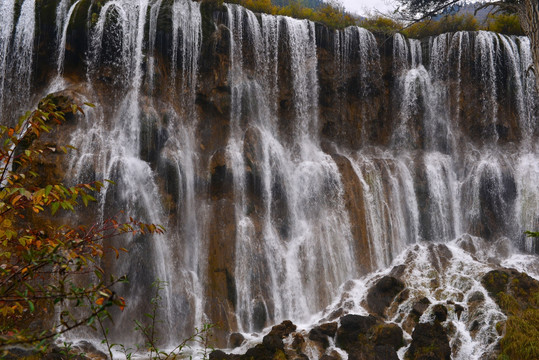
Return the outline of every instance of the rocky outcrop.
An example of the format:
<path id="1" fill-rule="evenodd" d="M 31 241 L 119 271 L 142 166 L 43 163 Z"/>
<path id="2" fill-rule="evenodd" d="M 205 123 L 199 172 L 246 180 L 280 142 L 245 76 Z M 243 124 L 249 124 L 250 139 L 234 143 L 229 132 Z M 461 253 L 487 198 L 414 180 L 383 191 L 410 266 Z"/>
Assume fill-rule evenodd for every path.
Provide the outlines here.
<path id="1" fill-rule="evenodd" d="M 372 316 L 346 315 L 340 319 L 340 326 L 337 332 L 336 344 L 341 348 L 347 351 L 350 360 L 380 360 L 385 359 L 389 360 L 398 359 L 396 351 L 404 345 L 402 329 L 395 324 L 386 324 Z"/>
<path id="2" fill-rule="evenodd" d="M 451 350 L 449 346 L 449 339 L 445 330 L 437 321 L 433 323 L 422 323 L 417 325 L 414 330 L 412 336 L 412 341 L 408 350 L 405 355 L 406 360 L 451 360 Z"/>
<path id="3" fill-rule="evenodd" d="M 378 281 L 370 288 L 366 299 L 369 309 L 379 316 L 383 316 L 386 309 L 393 301 L 396 295 L 402 291 L 405 287 L 405 284 L 400 280 L 394 277 L 389 276 L 385 276 Z"/>

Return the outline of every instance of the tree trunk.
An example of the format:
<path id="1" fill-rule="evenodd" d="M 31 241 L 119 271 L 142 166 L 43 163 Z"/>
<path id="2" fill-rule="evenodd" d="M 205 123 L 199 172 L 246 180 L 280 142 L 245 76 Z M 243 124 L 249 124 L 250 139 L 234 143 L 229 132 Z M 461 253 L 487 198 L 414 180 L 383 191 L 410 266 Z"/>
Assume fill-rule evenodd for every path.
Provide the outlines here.
<path id="1" fill-rule="evenodd" d="M 535 74 L 537 88 L 539 92 L 539 0 L 521 0 L 518 9 L 518 14 L 523 28 L 530 40 L 534 66 L 533 70 Z"/>

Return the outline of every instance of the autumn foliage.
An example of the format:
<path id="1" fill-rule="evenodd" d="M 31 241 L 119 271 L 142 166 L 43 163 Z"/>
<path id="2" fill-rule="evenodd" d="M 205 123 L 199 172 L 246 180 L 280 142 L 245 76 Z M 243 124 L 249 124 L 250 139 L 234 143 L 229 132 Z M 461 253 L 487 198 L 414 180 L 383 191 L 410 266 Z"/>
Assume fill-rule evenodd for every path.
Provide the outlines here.
<path id="1" fill-rule="evenodd" d="M 0 126 L 0 255 L 0 345 L 25 344 L 43 347 L 60 334 L 81 326 L 95 326 L 95 319 L 108 313 L 108 308 L 115 306 L 123 309 L 126 301 L 114 292 L 114 285 L 127 279 L 108 275 L 100 266 L 100 260 L 107 252 L 116 257 L 126 250 L 112 247 L 109 240 L 122 234 L 163 233 L 163 227 L 141 223 L 131 218 L 125 219 L 122 214 L 91 224 L 75 226 L 67 222 L 68 216 L 57 217 L 60 212 L 71 212 L 96 200 L 95 196 L 103 187 L 103 181 L 67 186 L 61 183 L 44 184 L 43 176 L 35 171 L 34 165 L 55 152 L 68 152 L 70 146 L 60 146 L 37 141 L 44 133 L 48 133 L 64 122 L 66 117 L 77 113 L 84 115 L 82 107 L 49 96 L 40 102 L 38 109 L 25 115 L 13 126 Z"/>

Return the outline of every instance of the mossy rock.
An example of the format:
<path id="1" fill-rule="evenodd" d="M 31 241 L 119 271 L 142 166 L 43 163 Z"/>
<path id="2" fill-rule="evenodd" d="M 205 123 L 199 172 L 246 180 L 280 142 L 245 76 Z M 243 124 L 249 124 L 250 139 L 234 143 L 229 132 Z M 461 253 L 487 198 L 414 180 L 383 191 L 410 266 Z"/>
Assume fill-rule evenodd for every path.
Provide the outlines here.
<path id="1" fill-rule="evenodd" d="M 405 360 L 433 360 L 437 359 L 444 360 L 451 360 L 451 349 L 449 345 L 449 339 L 445 330 L 438 321 L 433 323 L 422 323 L 417 325 L 414 330 L 412 336 L 412 341 L 409 349 L 405 355 Z"/>
<path id="2" fill-rule="evenodd" d="M 512 269 L 498 269 L 488 273 L 482 278 L 482 283 L 504 313 L 508 316 L 507 320 L 496 324 L 496 331 L 504 336 L 500 341 L 500 360 L 511 359 L 528 360 L 539 359 L 539 282 L 525 274 Z"/>

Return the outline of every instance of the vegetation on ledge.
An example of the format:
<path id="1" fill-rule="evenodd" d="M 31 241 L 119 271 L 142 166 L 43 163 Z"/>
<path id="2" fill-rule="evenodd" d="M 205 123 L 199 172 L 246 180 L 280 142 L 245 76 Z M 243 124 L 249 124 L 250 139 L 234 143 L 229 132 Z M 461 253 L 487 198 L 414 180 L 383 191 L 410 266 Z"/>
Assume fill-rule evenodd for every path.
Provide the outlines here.
<path id="1" fill-rule="evenodd" d="M 341 29 L 350 26 L 359 24 L 360 20 L 358 17 L 345 11 L 344 6 L 339 2 L 335 0 L 330 0 L 322 3 L 316 8 L 308 6 L 301 0 L 291 0 L 287 6 L 282 6 L 274 5 L 271 0 L 229 0 L 227 2 L 241 5 L 250 10 L 256 12 L 277 15 L 288 16 L 299 19 L 307 19 L 315 22 L 319 22 L 333 29 Z"/>
<path id="2" fill-rule="evenodd" d="M 496 327 L 498 332 L 504 336 L 500 341 L 501 351 L 498 360 L 504 360 L 515 359 L 526 360 L 539 359 L 539 282 L 525 274 L 512 269 L 502 269 L 488 272 L 481 281 L 489 293 L 507 316 L 505 323 L 498 323 Z"/>
<path id="3" fill-rule="evenodd" d="M 315 6 L 306 3 L 302 0 L 290 0 L 286 6 L 277 5 L 271 0 L 230 0 L 226 2 L 240 5 L 254 12 L 287 16 L 300 19 L 306 19 L 324 24 L 332 29 L 342 29 L 349 26 L 360 26 L 370 31 L 389 35 L 399 32 L 410 38 L 422 38 L 438 35 L 449 32 L 486 30 L 508 35 L 524 35 L 518 16 L 504 13 L 489 15 L 486 23 L 481 23 L 472 14 L 457 14 L 444 16 L 438 20 L 424 20 L 408 26 L 404 23 L 391 18 L 379 15 L 367 18 L 362 18 L 345 11 L 344 7 L 338 0 L 331 0 Z M 207 2 L 221 3 L 221 0 L 207 0 Z"/>

